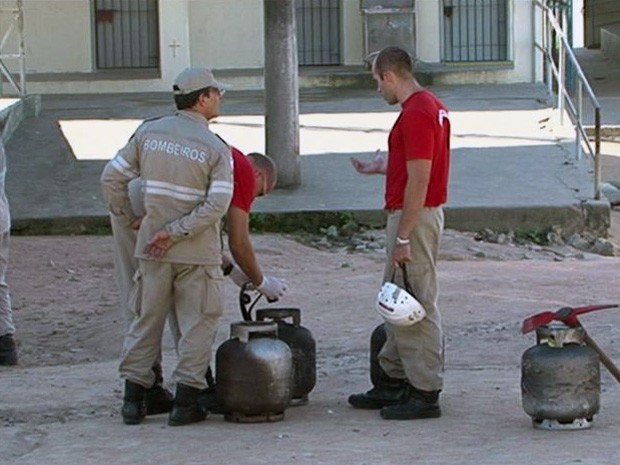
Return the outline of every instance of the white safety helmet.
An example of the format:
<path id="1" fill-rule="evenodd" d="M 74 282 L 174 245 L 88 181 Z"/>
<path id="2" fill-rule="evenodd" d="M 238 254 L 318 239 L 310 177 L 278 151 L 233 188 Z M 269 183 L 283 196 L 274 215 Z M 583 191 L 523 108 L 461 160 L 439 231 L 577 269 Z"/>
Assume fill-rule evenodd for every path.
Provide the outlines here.
<path id="1" fill-rule="evenodd" d="M 408 326 L 416 323 L 422 320 L 426 315 L 425 309 L 410 293 L 391 282 L 385 282 L 377 296 L 375 308 L 378 313 L 388 323 L 398 326 Z"/>

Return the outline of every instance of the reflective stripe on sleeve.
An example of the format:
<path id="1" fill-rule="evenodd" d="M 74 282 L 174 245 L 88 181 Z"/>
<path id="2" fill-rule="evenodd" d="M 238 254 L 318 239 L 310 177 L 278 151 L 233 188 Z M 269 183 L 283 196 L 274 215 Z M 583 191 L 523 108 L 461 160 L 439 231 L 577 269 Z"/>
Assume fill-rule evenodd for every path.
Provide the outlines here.
<path id="1" fill-rule="evenodd" d="M 139 175 L 138 173 L 131 169 L 131 167 L 127 161 L 121 156 L 117 156 L 111 160 L 111 166 L 122 174 L 127 177 L 133 178 Z"/>
<path id="2" fill-rule="evenodd" d="M 208 193 L 211 194 L 223 194 L 232 195 L 233 191 L 233 184 L 229 182 L 223 181 L 213 181 L 210 186 Z"/>

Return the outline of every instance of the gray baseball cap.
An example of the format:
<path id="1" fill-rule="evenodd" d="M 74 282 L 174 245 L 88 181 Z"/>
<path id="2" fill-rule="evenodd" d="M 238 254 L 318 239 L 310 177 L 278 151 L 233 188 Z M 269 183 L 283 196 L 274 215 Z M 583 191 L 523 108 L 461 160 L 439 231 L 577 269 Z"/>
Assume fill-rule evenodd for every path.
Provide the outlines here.
<path id="1" fill-rule="evenodd" d="M 207 68 L 187 68 L 179 74 L 175 80 L 173 85 L 174 95 L 186 95 L 196 91 L 210 87 L 216 88 L 221 91 L 229 89 L 229 87 L 215 79 L 211 70 Z"/>

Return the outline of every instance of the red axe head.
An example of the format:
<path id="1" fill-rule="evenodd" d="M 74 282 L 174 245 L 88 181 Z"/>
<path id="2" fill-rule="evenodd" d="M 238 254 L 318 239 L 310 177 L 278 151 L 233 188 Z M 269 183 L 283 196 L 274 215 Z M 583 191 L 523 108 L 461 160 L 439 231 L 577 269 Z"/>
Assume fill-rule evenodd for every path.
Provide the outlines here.
<path id="1" fill-rule="evenodd" d="M 523 335 L 534 330 L 538 327 L 545 325 L 549 323 L 555 319 L 555 312 L 549 311 L 545 311 L 525 319 L 523 322 L 521 330 Z"/>
<path id="2" fill-rule="evenodd" d="M 615 304 L 607 304 L 603 305 L 595 305 L 580 307 L 563 307 L 555 312 L 547 311 L 539 313 L 524 320 L 522 326 L 521 332 L 524 334 L 534 330 L 538 327 L 549 323 L 555 320 L 560 321 L 569 326 L 575 326 L 579 324 L 577 317 L 581 314 L 597 310 L 619 307 Z"/>

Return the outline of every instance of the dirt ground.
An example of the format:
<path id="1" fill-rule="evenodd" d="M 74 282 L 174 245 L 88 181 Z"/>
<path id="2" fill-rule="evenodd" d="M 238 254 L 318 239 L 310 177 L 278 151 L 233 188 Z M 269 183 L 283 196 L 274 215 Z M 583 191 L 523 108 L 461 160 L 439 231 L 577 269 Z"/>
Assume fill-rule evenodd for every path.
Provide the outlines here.
<path id="1" fill-rule="evenodd" d="M 118 304 L 118 295 L 113 270 L 111 236 L 13 236 L 11 246 L 11 260 L 8 279 L 13 299 L 21 367 L 62 365 L 112 360 L 117 357 L 122 338 L 122 327 Z M 320 250 L 303 245 L 287 235 L 254 235 L 255 246 L 261 262 L 268 273 L 287 277 L 292 286 L 282 305 L 299 307 L 319 333 L 325 332 L 321 326 L 322 312 L 327 311 L 349 314 L 354 301 L 355 310 L 363 313 L 367 325 L 375 321 L 371 306 L 381 274 L 383 251 L 351 253 L 342 249 Z M 568 267 L 602 257 L 584 253 L 570 247 L 552 247 L 503 245 L 475 241 L 472 234 L 447 230 L 444 234 L 440 258 L 440 274 L 450 262 L 510 261 L 567 263 Z M 620 144 L 608 142 L 603 149 L 603 180 L 620 184 Z M 240 318 L 237 300 L 237 290 L 231 282 L 226 285 L 226 309 L 219 335 L 220 340 L 225 339 L 228 333 L 227 324 Z M 612 209 L 609 240 L 620 246 L 620 206 Z M 446 323 L 448 328 L 462 326 L 461 314 L 457 311 Z M 451 298 L 442 291 L 442 300 Z"/>
<path id="2" fill-rule="evenodd" d="M 122 327 L 118 304 L 118 294 L 113 271 L 112 239 L 108 236 L 13 236 L 11 244 L 11 260 L 8 278 L 11 289 L 16 323 L 21 367 L 46 366 L 96 362 L 117 359 L 122 338 Z M 384 255 L 380 250 L 352 253 L 340 248 L 321 250 L 303 245 L 290 236 L 269 234 L 253 236 L 260 262 L 268 273 L 287 277 L 291 288 L 281 305 L 299 307 L 320 334 L 326 329 L 321 326 L 322 313 L 326 311 L 348 314 L 353 310 L 361 313 L 369 326 L 377 321 L 371 308 L 381 274 Z M 581 262 L 603 258 L 567 246 L 543 247 L 533 245 L 497 244 L 475 241 L 472 234 L 447 230 L 442 238 L 440 276 L 447 263 L 493 261 L 550 262 L 571 267 Z M 603 181 L 620 183 L 620 144 L 607 143 L 603 158 Z M 227 323 L 240 319 L 236 288 L 229 282 L 226 289 L 226 307 L 218 340 L 226 339 L 228 332 Z M 610 241 L 620 246 L 620 206 L 611 211 Z M 457 327 L 468 321 L 457 311 L 445 324 Z M 444 302 L 451 298 L 441 291 Z"/>
<path id="3" fill-rule="evenodd" d="M 119 313 L 118 296 L 113 270 L 112 239 L 108 236 L 14 236 L 11 245 L 11 264 L 8 278 L 12 294 L 21 367 L 61 365 L 97 362 L 116 359 L 122 338 L 122 320 Z M 378 287 L 383 261 L 383 251 L 351 253 L 342 249 L 320 250 L 306 246 L 289 236 L 270 234 L 254 236 L 256 251 L 267 272 L 286 277 L 291 288 L 281 305 L 300 307 L 319 334 L 326 331 L 320 326 L 325 312 L 340 313 L 348 319 L 352 311 L 367 321 L 373 321 L 372 302 Z M 532 261 L 565 262 L 571 267 L 582 261 L 603 258 L 567 247 L 552 247 L 504 245 L 474 241 L 473 235 L 449 230 L 444 233 L 440 257 L 442 263 L 456 262 L 473 263 L 484 261 Z M 230 281 L 226 283 L 226 307 L 219 338 L 225 338 L 228 332 L 227 323 L 240 319 L 237 289 Z M 469 319 L 457 311 L 447 322 L 449 326 L 460 326 Z M 315 308 L 303 310 L 308 304 L 313 304 Z M 312 295 L 321 298 L 314 304 Z"/>
<path id="4" fill-rule="evenodd" d="M 181 428 L 166 427 L 166 416 L 148 417 L 140 427 L 123 426 L 119 412 L 123 388 L 116 369 L 122 334 L 113 271 L 111 237 L 99 236 L 51 237 L 13 237 L 9 280 L 12 290 L 21 360 L 19 367 L 0 367 L 0 463 L 27 465 L 109 464 L 138 465 L 156 462 L 174 465 L 238 463 L 267 464 L 407 464 L 522 465 L 552 454 L 557 463 L 617 464 L 616 438 L 620 432 L 620 390 L 609 374 L 602 370 L 602 406 L 594 429 L 576 435 L 535 431 L 520 404 L 519 378 L 521 353 L 534 344 L 534 336 L 519 334 L 522 319 L 539 311 L 599 303 L 620 303 L 620 292 L 616 285 L 620 258 L 586 254 L 567 247 L 549 248 L 482 243 L 465 234 L 447 231 L 442 245 L 439 272 L 446 345 L 445 388 L 441 398 L 443 416 L 437 420 L 418 422 L 384 422 L 375 411 L 354 410 L 347 405 L 347 395 L 368 389 L 368 351 L 370 331 L 381 321 L 371 308 L 378 289 L 384 257 L 379 251 L 350 253 L 341 249 L 317 250 L 284 235 L 254 235 L 254 243 L 266 272 L 288 278 L 290 290 L 278 306 L 302 308 L 302 324 L 311 330 L 317 343 L 317 382 L 306 407 L 288 408 L 283 422 L 246 425 L 225 422 L 221 416 L 210 415 L 206 422 Z M 607 310 L 583 316 L 582 323 L 613 360 L 620 361 L 618 310 Z M 228 323 L 240 319 L 235 285 L 226 283 L 226 306 L 216 344 L 228 338 Z M 167 382 L 174 358 L 169 342 L 164 357 Z"/>

